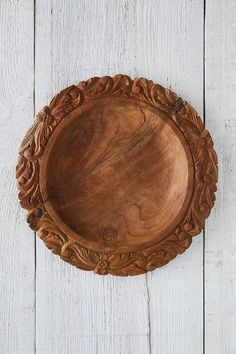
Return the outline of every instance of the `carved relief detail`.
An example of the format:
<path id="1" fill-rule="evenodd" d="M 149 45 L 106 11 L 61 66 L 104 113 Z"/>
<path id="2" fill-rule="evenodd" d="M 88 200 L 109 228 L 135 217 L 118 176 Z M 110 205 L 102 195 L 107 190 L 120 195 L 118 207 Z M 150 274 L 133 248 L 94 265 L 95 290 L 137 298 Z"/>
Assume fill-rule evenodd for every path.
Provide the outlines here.
<path id="1" fill-rule="evenodd" d="M 28 210 L 27 220 L 31 228 L 36 231 L 47 247 L 64 260 L 77 267 L 86 270 L 92 270 L 97 274 L 132 275 L 144 273 L 166 264 L 189 247 L 193 236 L 199 234 L 204 226 L 204 221 L 209 215 L 214 204 L 217 179 L 217 158 L 211 137 L 194 109 L 171 91 L 143 78 L 134 80 L 124 75 L 119 75 L 112 77 L 93 78 L 67 88 L 54 97 L 50 104 L 42 109 L 37 115 L 33 124 L 27 133 L 20 147 L 19 156 L 16 172 L 21 206 Z M 156 245 L 138 252 L 119 254 L 96 252 L 83 246 L 71 239 L 60 230 L 45 209 L 39 189 L 39 179 L 40 159 L 47 143 L 56 126 L 71 112 L 85 102 L 91 99 L 111 96 L 135 98 L 149 103 L 159 109 L 175 122 L 184 135 L 189 146 L 193 158 L 195 174 L 194 179 L 194 191 L 190 206 L 183 221 L 172 234 Z M 111 231 L 105 230 L 104 237 L 117 237 Z"/>

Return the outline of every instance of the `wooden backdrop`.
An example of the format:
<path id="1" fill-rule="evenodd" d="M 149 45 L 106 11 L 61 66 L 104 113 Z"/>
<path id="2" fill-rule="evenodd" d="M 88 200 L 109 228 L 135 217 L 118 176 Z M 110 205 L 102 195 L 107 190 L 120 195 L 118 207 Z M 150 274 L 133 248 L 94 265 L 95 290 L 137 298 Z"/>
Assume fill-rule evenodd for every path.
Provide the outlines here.
<path id="1" fill-rule="evenodd" d="M 11 0 L 0 0 L 0 221 L 0 354 L 7 354 L 60 354 L 236 354 L 235 328 L 236 324 L 236 129 L 236 1 L 229 0 Z M 25 221 L 25 212 L 19 208 L 15 183 L 15 165 L 18 146 L 25 131 L 32 121 L 35 112 L 45 105 L 58 90 L 92 76 L 126 73 L 133 77 L 144 76 L 172 89 L 192 104 L 203 118 L 214 139 L 219 161 L 219 180 L 216 206 L 207 222 L 204 234 L 195 238 L 190 249 L 165 267 L 148 274 L 131 278 L 103 277 L 75 269 L 50 253 L 28 228 Z"/>

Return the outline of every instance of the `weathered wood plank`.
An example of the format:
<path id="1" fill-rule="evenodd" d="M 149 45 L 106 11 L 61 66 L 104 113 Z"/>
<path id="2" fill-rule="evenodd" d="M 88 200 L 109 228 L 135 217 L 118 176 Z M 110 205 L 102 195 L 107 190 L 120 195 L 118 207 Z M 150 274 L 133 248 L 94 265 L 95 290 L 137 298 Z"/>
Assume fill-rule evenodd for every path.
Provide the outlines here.
<path id="1" fill-rule="evenodd" d="M 219 178 L 216 205 L 206 226 L 205 287 L 205 300 L 206 354 L 232 354 L 236 353 L 235 329 L 236 325 L 236 276 L 235 272 L 236 264 L 236 241 L 235 237 L 236 221 L 235 215 L 236 195 L 236 116 L 235 96 L 236 88 L 236 2 L 231 0 L 221 1 L 207 0 L 206 7 L 206 126 L 212 133 L 219 162 Z"/>
<path id="2" fill-rule="evenodd" d="M 112 276 L 101 277 L 75 269 L 61 261 L 49 253 L 39 241 L 37 247 L 37 353 L 103 353 L 138 353 L 142 354 L 149 353 L 149 335 L 147 293 L 145 281 L 145 277 L 139 277 L 128 279 L 110 277 Z M 71 1 L 69 5 L 63 1 L 52 1 L 52 8 L 48 1 L 41 1 L 37 3 L 36 14 L 36 104 L 38 109 L 43 105 L 60 89 L 78 81 L 95 75 L 114 74 L 122 71 L 136 76 L 133 44 L 137 39 L 135 27 L 138 19 L 135 13 L 136 2 L 130 1 L 98 1 Z"/>
<path id="3" fill-rule="evenodd" d="M 158 1 L 149 6 L 147 1 L 144 7 L 139 6 L 139 13 L 146 27 L 137 29 L 142 36 L 147 38 L 145 47 L 145 51 L 149 55 L 142 55 L 145 59 L 145 75 L 153 77 L 164 85 L 169 86 L 182 97 L 191 102 L 201 116 L 203 112 L 203 33 L 204 5 L 203 1 Z M 150 331 L 151 329 L 150 345 L 153 353 L 174 354 L 202 354 L 203 348 L 203 244 L 202 235 L 195 237 L 189 250 L 184 254 L 178 257 L 167 266 L 147 275 L 147 285 L 149 292 Z M 139 61 L 141 66 L 142 60 L 140 48 Z"/>
<path id="4" fill-rule="evenodd" d="M 165 268 L 156 271 L 147 276 L 126 279 L 107 277 L 103 278 L 77 270 L 65 264 L 49 253 L 39 240 L 37 246 L 37 351 L 41 353 L 120 353 L 202 353 L 203 340 L 202 323 L 203 298 L 202 237 L 197 237 L 187 252 Z M 62 88 L 86 78 L 107 74 L 126 73 L 134 77 L 141 76 L 151 77 L 154 81 L 170 87 L 193 104 L 201 115 L 203 100 L 203 2 L 185 1 L 95 1 L 72 1 L 68 4 L 62 0 L 49 2 L 45 1 L 37 1 L 36 16 L 36 109 L 46 104 L 53 94 Z"/>
<path id="5" fill-rule="evenodd" d="M 34 113 L 33 97 L 34 67 L 33 47 L 34 43 L 34 19 L 33 2 L 28 0 L 17 1 L 11 0 L 2 0 L 0 4 L 0 108 L 1 115 L 0 122 L 1 137 L 0 145 L 0 240 L 0 352 L 12 354 L 21 353 L 34 353 L 35 320 L 34 305 L 35 301 L 34 290 L 35 260 L 34 233 L 30 231 L 25 220 L 25 212 L 21 209 L 17 200 L 17 193 L 15 183 L 15 165 L 19 144 L 26 128 L 30 123 Z"/>

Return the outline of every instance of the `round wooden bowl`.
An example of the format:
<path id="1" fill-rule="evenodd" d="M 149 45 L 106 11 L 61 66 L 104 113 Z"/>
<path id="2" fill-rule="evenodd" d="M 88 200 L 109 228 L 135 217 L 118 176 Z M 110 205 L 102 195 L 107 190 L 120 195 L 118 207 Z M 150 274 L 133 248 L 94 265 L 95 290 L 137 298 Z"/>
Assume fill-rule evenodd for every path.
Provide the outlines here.
<path id="1" fill-rule="evenodd" d="M 94 78 L 63 90 L 45 107 L 37 114 L 34 124 L 27 133 L 22 143 L 17 169 L 20 204 L 29 211 L 27 219 L 32 229 L 37 231 L 40 237 L 50 249 L 66 261 L 82 269 L 91 270 L 99 274 L 128 275 L 140 274 L 165 264 L 189 247 L 192 237 L 200 233 L 214 203 L 217 178 L 217 159 L 211 138 L 194 109 L 171 91 L 142 78 L 133 80 L 123 74 L 112 77 Z"/>

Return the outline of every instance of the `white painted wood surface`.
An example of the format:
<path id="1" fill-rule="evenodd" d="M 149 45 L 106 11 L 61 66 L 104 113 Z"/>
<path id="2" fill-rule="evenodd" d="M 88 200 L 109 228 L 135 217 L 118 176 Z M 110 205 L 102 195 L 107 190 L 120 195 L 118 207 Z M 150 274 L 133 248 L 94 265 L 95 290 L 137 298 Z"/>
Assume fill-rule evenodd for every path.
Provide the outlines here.
<path id="1" fill-rule="evenodd" d="M 236 354 L 236 341 L 235 337 L 236 319 L 236 216 L 236 98 L 236 1 L 207 0 L 206 9 L 206 126 L 212 133 L 218 154 L 219 166 L 219 180 L 216 206 L 207 224 L 206 230 L 205 279 L 205 292 L 206 296 L 205 309 L 206 343 L 206 353 L 223 354 Z"/>
<path id="2" fill-rule="evenodd" d="M 15 353 L 34 353 L 35 333 L 35 290 L 34 286 L 35 266 L 35 248 L 34 234 L 27 226 L 25 222 L 25 214 L 16 199 L 17 195 L 15 184 L 15 169 L 17 153 L 21 138 L 31 121 L 34 113 L 33 104 L 34 77 L 33 56 L 34 37 L 33 20 L 33 6 L 32 1 L 25 1 L 3 0 L 0 4 L 0 350 L 0 354 Z"/>
<path id="3" fill-rule="evenodd" d="M 234 100 L 236 81 L 236 1 L 205 0 L 205 72 L 204 67 L 204 0 L 182 0 L 50 0 L 36 0 L 34 9 L 34 0 L 1 0 L 0 5 L 0 69 L 1 73 L 0 90 L 0 155 L 1 161 L 0 188 L 0 353 L 79 354 L 236 354 L 236 341 L 233 334 L 236 323 L 236 289 L 235 266 L 236 242 L 234 238 L 236 169 L 234 165 L 236 145 L 236 124 Z M 204 109 L 204 75 L 205 79 L 205 92 L 206 124 L 214 138 L 219 159 L 220 175 L 218 198 L 216 207 L 207 223 L 205 249 L 202 236 L 196 237 L 190 249 L 167 266 L 146 275 L 128 278 L 107 276 L 103 277 L 75 269 L 50 253 L 38 239 L 34 248 L 34 235 L 28 228 L 17 202 L 14 175 L 15 160 L 20 139 L 33 116 L 33 111 L 45 105 L 58 90 L 88 77 L 125 72 L 133 77 L 144 76 L 172 89 L 185 99 L 191 102 L 202 116 Z"/>

